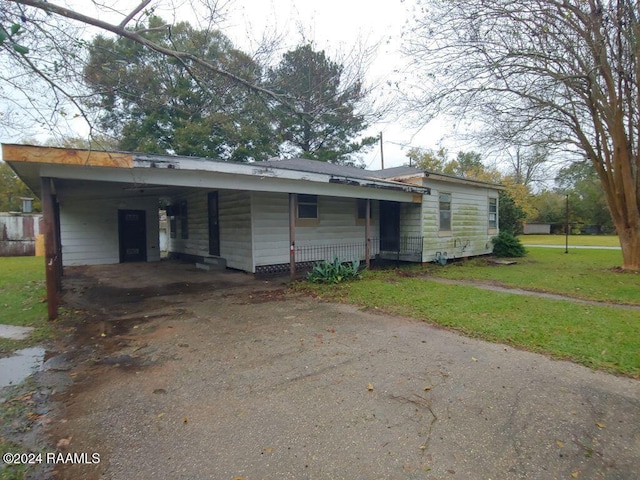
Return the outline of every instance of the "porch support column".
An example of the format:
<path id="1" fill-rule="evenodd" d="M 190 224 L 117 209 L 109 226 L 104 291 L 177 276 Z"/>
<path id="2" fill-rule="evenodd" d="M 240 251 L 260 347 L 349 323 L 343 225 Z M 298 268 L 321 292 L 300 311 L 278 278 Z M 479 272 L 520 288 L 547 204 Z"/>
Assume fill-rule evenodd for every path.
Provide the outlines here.
<path id="1" fill-rule="evenodd" d="M 366 200 L 365 215 L 365 234 L 366 238 L 365 249 L 365 256 L 366 266 L 368 270 L 370 267 L 370 263 L 371 251 L 370 249 L 371 237 L 370 233 L 371 229 L 370 221 L 371 207 L 371 201 L 368 197 Z"/>
<path id="2" fill-rule="evenodd" d="M 61 270 L 58 257 L 58 252 L 56 234 L 57 229 L 54 199 L 52 192 L 52 180 L 46 176 L 41 179 L 41 198 L 42 202 L 45 244 L 45 270 L 48 316 L 48 320 L 55 320 L 58 316 L 59 299 L 58 295 L 61 288 Z"/>
<path id="3" fill-rule="evenodd" d="M 296 274 L 295 243 L 295 194 L 291 193 L 289 195 L 289 228 L 290 250 L 290 275 L 291 279 L 294 279 Z"/>

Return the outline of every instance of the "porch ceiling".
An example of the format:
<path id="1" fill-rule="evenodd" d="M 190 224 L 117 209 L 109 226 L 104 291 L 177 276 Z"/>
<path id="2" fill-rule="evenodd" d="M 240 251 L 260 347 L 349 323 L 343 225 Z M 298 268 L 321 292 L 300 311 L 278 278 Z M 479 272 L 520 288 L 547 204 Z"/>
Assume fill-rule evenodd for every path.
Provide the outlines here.
<path id="1" fill-rule="evenodd" d="M 165 185 L 146 184 L 105 182 L 97 181 L 81 181 L 65 179 L 56 179 L 54 183 L 58 194 L 58 198 L 84 198 L 88 197 L 111 198 L 132 198 L 155 197 L 172 197 L 194 189 L 189 187 L 181 187 Z"/>

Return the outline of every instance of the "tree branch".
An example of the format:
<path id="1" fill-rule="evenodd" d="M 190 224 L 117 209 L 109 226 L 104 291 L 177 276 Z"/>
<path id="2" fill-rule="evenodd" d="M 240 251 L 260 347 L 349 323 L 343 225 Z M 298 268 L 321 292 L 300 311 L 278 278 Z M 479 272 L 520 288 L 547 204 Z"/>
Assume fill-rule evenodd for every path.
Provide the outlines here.
<path id="1" fill-rule="evenodd" d="M 183 62 L 189 61 L 203 69 L 231 80 L 251 90 L 265 95 L 291 108 L 287 103 L 285 97 L 241 77 L 189 53 L 168 48 L 158 44 L 136 32 L 126 29 L 121 25 L 115 25 L 51 3 L 45 0 L 7 0 L 10 2 L 39 9 L 43 11 L 83 23 L 112 33 L 137 43 L 168 57 L 175 58 Z M 143 7 L 144 2 L 136 8 Z"/>
<path id="2" fill-rule="evenodd" d="M 143 0 L 126 18 L 118 25 L 119 27 L 124 29 L 129 22 L 142 10 L 152 1 L 150 0 Z"/>

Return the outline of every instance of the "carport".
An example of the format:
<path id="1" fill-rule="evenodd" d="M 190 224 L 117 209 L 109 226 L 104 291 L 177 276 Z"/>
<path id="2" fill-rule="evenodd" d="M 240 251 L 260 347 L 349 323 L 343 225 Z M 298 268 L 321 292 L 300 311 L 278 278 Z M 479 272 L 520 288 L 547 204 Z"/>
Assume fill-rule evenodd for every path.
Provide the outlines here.
<path id="1" fill-rule="evenodd" d="M 282 161 L 236 164 L 201 158 L 16 145 L 3 145 L 3 158 L 43 202 L 49 318 L 56 319 L 63 266 L 121 263 L 131 261 L 159 261 L 159 208 L 162 201 L 170 214 L 171 236 L 170 247 L 174 253 L 196 262 L 218 262 L 229 267 L 254 273 L 263 268 L 287 266 L 293 277 L 303 251 L 312 252 L 306 260 L 332 259 L 347 254 L 368 263 L 382 243 L 380 209 L 387 204 L 407 205 L 402 211 L 410 211 L 411 231 L 421 231 L 423 195 L 429 195 L 429 188 L 380 178 L 365 170 L 299 159 L 295 165 Z M 404 234 L 400 216 L 392 232 L 398 239 Z M 211 241 L 216 232 L 219 236 L 217 244 Z M 211 204 L 212 194 L 218 200 Z"/>

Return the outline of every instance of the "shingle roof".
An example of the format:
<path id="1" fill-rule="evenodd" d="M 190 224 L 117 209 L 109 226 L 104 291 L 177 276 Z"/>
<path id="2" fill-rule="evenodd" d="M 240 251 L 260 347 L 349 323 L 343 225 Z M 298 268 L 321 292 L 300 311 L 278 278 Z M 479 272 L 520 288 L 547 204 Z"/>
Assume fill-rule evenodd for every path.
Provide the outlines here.
<path id="1" fill-rule="evenodd" d="M 379 178 L 385 179 L 386 178 L 391 178 L 399 176 L 418 175 L 424 174 L 424 171 L 412 166 L 400 166 L 398 167 L 394 167 L 381 170 L 371 171 L 371 175 L 372 174 Z"/>
<path id="2" fill-rule="evenodd" d="M 425 172 L 417 168 L 409 166 L 403 166 L 390 168 L 379 170 L 368 170 L 356 167 L 339 165 L 327 162 L 300 158 L 294 158 L 290 159 L 272 159 L 260 162 L 255 162 L 255 165 L 315 173 L 366 179 L 376 178 L 379 179 L 388 179 L 399 176 L 414 175 L 421 175 Z"/>
<path id="3" fill-rule="evenodd" d="M 253 165 L 291 170 L 314 173 L 357 178 L 364 179 L 379 178 L 370 171 L 356 167 L 339 165 L 322 161 L 299 158 L 294 158 L 290 159 L 274 159 L 253 163 Z"/>

